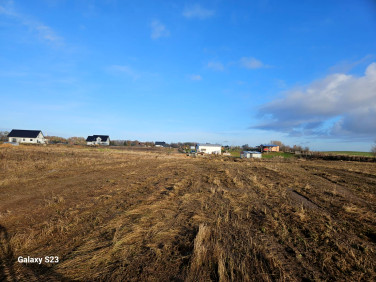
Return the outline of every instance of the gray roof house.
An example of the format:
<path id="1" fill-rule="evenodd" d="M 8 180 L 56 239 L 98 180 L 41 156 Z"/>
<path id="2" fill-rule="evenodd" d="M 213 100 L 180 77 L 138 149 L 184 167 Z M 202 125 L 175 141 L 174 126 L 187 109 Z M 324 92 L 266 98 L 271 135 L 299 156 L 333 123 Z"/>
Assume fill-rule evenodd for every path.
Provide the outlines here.
<path id="1" fill-rule="evenodd" d="M 156 141 L 155 143 L 155 147 L 166 147 L 167 146 L 165 142 L 161 141 Z"/>
<path id="2" fill-rule="evenodd" d="M 45 139 L 43 134 L 41 130 L 27 130 L 13 129 L 8 135 L 8 141 L 14 143 L 18 143 L 39 144 L 45 144 L 47 140 Z"/>
<path id="3" fill-rule="evenodd" d="M 110 144 L 110 137 L 107 135 L 91 135 L 93 136 L 88 136 L 86 140 L 88 146 L 89 145 L 102 145 L 109 146 Z"/>

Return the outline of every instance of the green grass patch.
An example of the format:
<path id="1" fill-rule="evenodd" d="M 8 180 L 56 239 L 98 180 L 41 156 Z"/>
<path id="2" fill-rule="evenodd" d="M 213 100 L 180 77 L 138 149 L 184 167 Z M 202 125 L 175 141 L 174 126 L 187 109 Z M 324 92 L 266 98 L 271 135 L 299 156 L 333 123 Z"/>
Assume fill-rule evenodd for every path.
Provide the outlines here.
<path id="1" fill-rule="evenodd" d="M 240 152 L 242 151 L 230 151 L 232 157 L 236 157 L 240 158 Z"/>
<path id="2" fill-rule="evenodd" d="M 262 154 L 262 158 L 269 159 L 276 157 L 290 158 L 295 157 L 295 155 L 291 153 L 281 152 L 270 152 L 268 153 L 264 153 Z"/>
<path id="3" fill-rule="evenodd" d="M 370 152 L 366 152 L 350 151 L 323 151 L 319 153 L 321 153 L 325 154 L 342 155 L 360 156 L 372 157 L 374 155 Z"/>

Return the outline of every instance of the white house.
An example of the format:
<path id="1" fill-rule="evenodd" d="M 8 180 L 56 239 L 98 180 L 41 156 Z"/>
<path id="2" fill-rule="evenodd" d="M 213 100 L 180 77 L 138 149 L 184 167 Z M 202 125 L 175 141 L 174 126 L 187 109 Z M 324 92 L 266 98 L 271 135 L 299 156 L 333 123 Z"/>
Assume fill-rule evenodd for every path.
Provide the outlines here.
<path id="1" fill-rule="evenodd" d="M 86 140 L 88 146 L 89 145 L 100 145 L 109 146 L 110 144 L 110 140 L 109 136 L 105 135 L 94 135 L 92 136 L 88 136 Z"/>
<path id="2" fill-rule="evenodd" d="M 262 158 L 262 156 L 261 152 L 253 151 L 243 151 L 240 153 L 240 157 L 243 158 Z"/>
<path id="3" fill-rule="evenodd" d="M 221 152 L 222 146 L 218 144 L 210 144 L 206 143 L 208 144 L 197 144 L 196 147 L 196 151 L 197 153 L 214 154 L 221 154 Z"/>
<path id="4" fill-rule="evenodd" d="M 155 143 L 155 147 L 167 147 L 165 142 L 160 141 L 156 141 Z"/>
<path id="5" fill-rule="evenodd" d="M 42 134 L 41 130 L 25 130 L 13 129 L 8 135 L 9 142 L 18 143 L 40 144 L 45 144 L 47 140 L 45 139 L 43 134 Z"/>

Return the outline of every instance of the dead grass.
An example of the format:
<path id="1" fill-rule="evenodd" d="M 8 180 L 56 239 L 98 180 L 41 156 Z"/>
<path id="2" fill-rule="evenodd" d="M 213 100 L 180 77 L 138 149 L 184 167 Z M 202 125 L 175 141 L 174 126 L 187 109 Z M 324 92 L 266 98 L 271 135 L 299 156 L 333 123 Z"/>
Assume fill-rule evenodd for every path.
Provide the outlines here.
<path id="1" fill-rule="evenodd" d="M 19 280 L 79 280 L 196 281 L 353 280 L 375 280 L 376 208 L 376 164 L 370 163 L 286 160 L 234 161 L 230 158 L 191 158 L 170 152 L 156 151 L 107 150 L 67 147 L 1 146 L 0 152 L 0 280 L 10 281 Z M 61 258 L 58 264 L 28 265 L 16 263 L 16 258 L 20 256 L 36 256 L 57 255 Z"/>

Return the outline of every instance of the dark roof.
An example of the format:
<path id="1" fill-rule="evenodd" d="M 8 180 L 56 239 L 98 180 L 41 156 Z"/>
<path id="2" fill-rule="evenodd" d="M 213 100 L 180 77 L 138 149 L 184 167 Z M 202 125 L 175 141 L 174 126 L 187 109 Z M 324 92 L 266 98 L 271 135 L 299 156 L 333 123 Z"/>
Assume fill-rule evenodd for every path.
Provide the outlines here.
<path id="1" fill-rule="evenodd" d="M 96 140 L 99 136 L 101 138 L 102 142 L 107 141 L 108 138 L 109 140 L 109 136 L 107 135 L 93 135 L 93 136 Z"/>
<path id="2" fill-rule="evenodd" d="M 32 138 L 36 138 L 39 134 L 42 131 L 40 130 L 25 130 L 13 129 L 8 135 L 8 137 L 15 137 Z"/>
<path id="3" fill-rule="evenodd" d="M 165 145 L 166 143 L 161 141 L 157 141 L 156 140 L 155 145 Z"/>
<path id="4" fill-rule="evenodd" d="M 245 154 L 244 153 L 248 154 L 246 153 L 253 154 L 261 154 L 261 152 L 255 151 L 244 151 L 241 153 Z"/>
<path id="5" fill-rule="evenodd" d="M 102 142 L 104 142 L 108 140 L 109 138 L 109 136 L 107 135 L 94 135 L 92 136 L 88 136 L 86 140 L 87 141 L 89 142 L 96 141 L 97 138 L 100 137 Z"/>
<path id="6" fill-rule="evenodd" d="M 279 145 L 270 144 L 266 144 L 268 145 L 262 145 L 260 146 L 267 147 L 276 147 Z"/>

